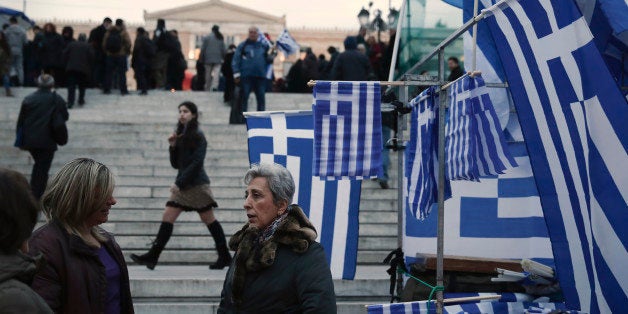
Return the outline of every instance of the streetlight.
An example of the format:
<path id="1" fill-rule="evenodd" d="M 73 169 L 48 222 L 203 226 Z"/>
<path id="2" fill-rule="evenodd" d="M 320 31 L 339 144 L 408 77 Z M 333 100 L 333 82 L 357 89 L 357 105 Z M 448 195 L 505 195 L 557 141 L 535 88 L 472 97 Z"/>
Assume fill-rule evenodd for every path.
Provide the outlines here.
<path id="1" fill-rule="evenodd" d="M 366 27 L 367 26 L 369 22 L 370 12 L 363 7 L 362 8 L 357 16 L 359 22 L 362 27 Z"/>
<path id="2" fill-rule="evenodd" d="M 382 13 L 380 9 L 376 10 L 375 17 L 370 26 L 370 30 L 377 31 L 377 39 L 379 43 L 380 41 L 380 37 L 381 31 L 387 30 L 387 26 L 382 17 L 381 18 Z"/>
<path id="3" fill-rule="evenodd" d="M 388 24 L 389 28 L 393 28 L 396 29 L 396 27 L 399 15 L 399 11 L 394 8 L 395 7 L 390 7 L 390 11 L 387 17 L 388 21 Z"/>

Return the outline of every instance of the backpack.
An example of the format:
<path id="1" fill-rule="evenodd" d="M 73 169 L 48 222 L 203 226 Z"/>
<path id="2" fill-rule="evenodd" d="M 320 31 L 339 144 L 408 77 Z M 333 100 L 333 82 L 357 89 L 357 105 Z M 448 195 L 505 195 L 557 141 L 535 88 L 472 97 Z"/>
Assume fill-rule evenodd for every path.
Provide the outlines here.
<path id="1" fill-rule="evenodd" d="M 122 39 L 120 30 L 114 28 L 110 30 L 110 31 L 105 44 L 105 50 L 110 53 L 119 53 L 122 48 Z"/>

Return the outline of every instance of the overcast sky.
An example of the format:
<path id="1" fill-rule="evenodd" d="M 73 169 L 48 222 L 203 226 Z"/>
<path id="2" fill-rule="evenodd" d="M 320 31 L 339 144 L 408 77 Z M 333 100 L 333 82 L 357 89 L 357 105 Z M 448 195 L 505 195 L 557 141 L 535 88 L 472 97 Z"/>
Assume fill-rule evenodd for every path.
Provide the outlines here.
<path id="1" fill-rule="evenodd" d="M 154 11 L 195 3 L 202 2 L 202 0 L 104 0 L 26 0 L 26 14 L 32 19 L 53 17 L 58 19 L 87 20 L 101 21 L 104 16 L 109 16 L 113 18 L 122 18 L 129 22 L 143 22 L 143 10 Z M 313 27 L 330 27 L 353 28 L 357 26 L 357 14 L 363 5 L 367 6 L 369 1 L 354 0 L 223 0 L 231 3 L 265 12 L 277 16 L 286 15 L 288 27 L 308 26 Z M 440 18 L 449 26 L 458 27 L 461 23 L 461 10 L 453 7 L 439 0 L 427 0 L 426 15 L 426 26 L 434 25 Z M 23 0 L 0 0 L 0 5 L 22 11 Z M 382 9 L 387 16 L 388 0 L 373 0 L 375 8 Z M 392 0 L 392 6 L 398 8 L 403 0 Z"/>

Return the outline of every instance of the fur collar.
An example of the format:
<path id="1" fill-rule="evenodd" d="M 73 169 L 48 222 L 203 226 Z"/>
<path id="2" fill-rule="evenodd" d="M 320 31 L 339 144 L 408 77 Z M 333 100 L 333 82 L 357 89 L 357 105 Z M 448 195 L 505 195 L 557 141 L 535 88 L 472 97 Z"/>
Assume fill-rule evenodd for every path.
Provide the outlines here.
<path id="1" fill-rule="evenodd" d="M 272 265 L 275 261 L 278 244 L 284 245 L 288 247 L 293 251 L 300 254 L 304 253 L 308 250 L 310 242 L 314 241 L 317 235 L 314 227 L 298 205 L 290 205 L 289 213 L 279 225 L 274 233 L 268 240 L 261 243 L 256 243 L 261 232 L 258 228 L 250 227 L 248 223 L 230 239 L 229 243 L 230 249 L 236 251 L 232 287 L 233 300 L 237 303 L 243 292 L 246 278 L 246 273 L 250 271 L 259 271 Z"/>

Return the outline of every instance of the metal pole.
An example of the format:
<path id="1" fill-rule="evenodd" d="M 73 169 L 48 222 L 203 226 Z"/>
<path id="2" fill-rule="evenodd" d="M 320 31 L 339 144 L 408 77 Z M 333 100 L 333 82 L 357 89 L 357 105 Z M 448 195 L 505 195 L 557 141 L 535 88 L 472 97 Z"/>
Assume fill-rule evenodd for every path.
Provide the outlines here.
<path id="1" fill-rule="evenodd" d="M 472 66 L 471 70 L 474 71 L 477 69 L 477 23 L 474 23 L 473 26 L 472 30 L 473 34 L 473 47 L 472 62 Z M 474 3 L 474 9 L 473 14 L 474 18 L 477 17 L 478 11 L 478 4 L 479 0 L 475 0 Z"/>
<path id="2" fill-rule="evenodd" d="M 402 24 L 404 20 L 404 14 L 406 7 L 406 1 L 404 0 L 401 6 L 397 23 L 397 27 L 395 36 L 395 40 L 393 49 L 393 53 L 391 62 L 390 67 L 388 79 L 390 81 L 394 81 L 394 73 L 398 57 L 398 52 L 401 32 Z"/>
<path id="3" fill-rule="evenodd" d="M 438 287 L 444 285 L 443 263 L 444 255 L 444 214 L 445 180 L 445 114 L 447 91 L 441 89 L 439 93 L 438 129 L 438 212 L 437 247 L 437 262 L 436 279 Z M 445 82 L 444 62 L 445 58 L 444 53 L 444 47 L 441 47 L 438 52 L 439 70 L 439 77 L 441 84 Z M 443 314 L 443 291 L 437 291 L 437 314 Z"/>
<path id="4" fill-rule="evenodd" d="M 404 187 L 403 183 L 404 173 L 404 149 L 398 149 L 397 154 L 397 208 L 398 212 L 397 223 L 398 227 L 397 234 L 397 242 L 398 248 L 403 248 L 404 215 Z M 405 115 L 398 113 L 397 130 L 397 145 L 403 145 L 404 139 L 403 132 L 405 124 Z M 408 102 L 408 86 L 404 86 L 400 88 L 401 94 L 400 101 L 405 104 Z M 399 295 L 403 289 L 403 276 L 399 275 L 397 278 L 397 290 Z"/>

